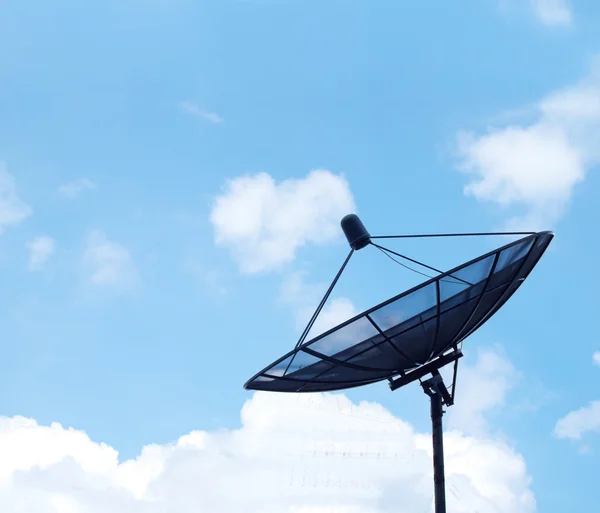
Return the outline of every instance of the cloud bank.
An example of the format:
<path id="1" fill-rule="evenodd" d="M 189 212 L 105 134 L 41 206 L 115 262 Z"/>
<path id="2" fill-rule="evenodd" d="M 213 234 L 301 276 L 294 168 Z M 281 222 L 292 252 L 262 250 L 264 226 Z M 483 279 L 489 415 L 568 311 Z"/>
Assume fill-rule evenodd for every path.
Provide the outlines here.
<path id="1" fill-rule="evenodd" d="M 43 427 L 30 418 L 0 418 L 0 510 L 9 513 L 81 513 L 162 513 L 166 512 L 189 513 L 218 511 L 224 513 L 378 513 L 430 511 L 432 503 L 431 435 L 420 432 L 376 403 L 355 404 L 343 395 L 322 394 L 294 395 L 257 393 L 243 405 L 241 413 L 242 427 L 236 430 L 192 431 L 170 444 L 145 446 L 136 459 L 120 462 L 116 449 L 90 439 L 84 432 L 54 424 Z M 533 513 L 536 509 L 524 458 L 507 444 L 483 433 L 477 435 L 451 429 L 445 439 L 449 510 L 457 513 L 509 511 L 513 513 Z M 490 363 L 480 360 L 473 375 L 483 376 Z"/>

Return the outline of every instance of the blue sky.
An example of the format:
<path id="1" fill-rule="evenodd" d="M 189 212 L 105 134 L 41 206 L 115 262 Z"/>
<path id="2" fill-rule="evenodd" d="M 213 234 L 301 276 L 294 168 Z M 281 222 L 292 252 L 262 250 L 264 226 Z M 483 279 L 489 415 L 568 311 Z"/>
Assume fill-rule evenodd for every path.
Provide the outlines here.
<path id="1" fill-rule="evenodd" d="M 475 448 L 503 447 L 506 466 L 521 460 L 527 468 L 515 477 L 486 469 L 514 493 L 480 504 L 486 489 L 458 450 L 454 465 L 465 511 L 559 512 L 590 508 L 599 461 L 598 349 L 595 326 L 597 277 L 596 268 L 600 152 L 600 8 L 593 1 L 491 0 L 454 3 L 367 1 L 222 0 L 218 2 L 109 0 L 88 7 L 70 0 L 48 3 L 20 0 L 0 5 L 0 316 L 3 356 L 0 362 L 0 447 L 18 447 L 0 477 L 15 481 L 0 499 L 8 512 L 29 511 L 20 500 L 30 489 L 41 490 L 36 507 L 49 511 L 125 511 L 129 484 L 116 475 L 148 475 L 138 455 L 144 446 L 160 447 L 164 474 L 145 479 L 166 497 L 187 497 L 185 484 L 177 480 L 184 456 L 163 455 L 187 447 L 179 438 L 197 429 L 212 441 L 220 433 L 219 451 L 235 454 L 236 432 L 251 446 L 302 421 L 282 398 L 255 398 L 241 388 L 247 378 L 292 347 L 306 318 L 348 251 L 337 223 L 355 208 L 373 234 L 513 229 L 554 229 L 557 238 L 522 290 L 465 345 L 464 405 L 449 416 L 457 448 L 470 440 Z M 326 314 L 337 321 L 415 283 L 417 278 L 374 253 L 355 256 Z M 391 395 L 383 383 L 345 394 L 356 408 L 388 412 L 410 425 L 416 452 L 428 427 L 428 408 L 417 386 Z M 117 450 L 121 461 L 138 461 L 131 471 L 107 457 L 106 470 L 121 486 L 109 509 L 102 509 L 92 493 L 74 497 L 67 487 L 53 493 L 51 483 L 63 482 L 65 458 L 73 457 L 82 480 L 101 465 L 93 458 L 108 448 Z M 483 240 L 394 242 L 390 247 L 446 269 L 504 242 Z M 269 505 L 279 512 L 388 511 L 390 485 L 375 472 L 368 486 L 384 492 L 352 511 L 328 484 L 327 499 L 304 510 L 281 490 Z M 260 431 L 261 420 L 279 409 L 290 415 L 274 422 L 280 431 Z M 27 435 L 45 448 L 56 445 L 55 454 L 31 459 Z M 247 468 L 267 483 L 259 453 Z M 426 511 L 427 482 L 410 511 Z M 172 500 L 167 506 L 185 512 L 198 502 Z M 223 479 L 219 473 L 198 467 L 198 479 Z M 322 411 L 333 406 L 330 397 L 314 396 Z M 322 468 L 335 477 L 338 461 L 325 460 Z M 357 427 L 367 441 L 378 434 L 368 427 Z M 256 511 L 267 511 L 265 496 L 256 498 Z M 215 506 L 229 512 L 222 496 L 214 495 Z M 509 502 L 530 493 L 536 501 Z M 316 416 L 309 401 L 298 409 Z M 315 472 L 313 457 L 302 472 Z M 139 512 L 160 511 L 154 503 Z M 479 420 L 476 432 L 465 419 Z M 308 419 L 302 440 L 312 433 Z M 239 421 L 244 403 L 248 422 Z"/>

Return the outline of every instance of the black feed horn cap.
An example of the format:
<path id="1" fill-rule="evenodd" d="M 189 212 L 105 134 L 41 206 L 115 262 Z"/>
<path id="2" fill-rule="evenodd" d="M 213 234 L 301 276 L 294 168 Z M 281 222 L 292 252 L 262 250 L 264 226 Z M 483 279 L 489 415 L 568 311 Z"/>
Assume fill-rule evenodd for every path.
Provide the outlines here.
<path id="1" fill-rule="evenodd" d="M 369 233 L 358 216 L 355 214 L 349 214 L 344 217 L 341 222 L 341 226 L 348 241 L 348 242 L 352 249 L 357 250 L 364 248 L 371 242 L 371 237 Z"/>

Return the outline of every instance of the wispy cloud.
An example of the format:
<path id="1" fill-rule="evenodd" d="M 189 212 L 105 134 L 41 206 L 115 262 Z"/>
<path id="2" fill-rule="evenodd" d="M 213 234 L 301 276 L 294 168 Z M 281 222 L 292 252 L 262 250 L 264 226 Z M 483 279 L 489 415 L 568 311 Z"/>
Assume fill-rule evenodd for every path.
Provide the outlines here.
<path id="1" fill-rule="evenodd" d="M 228 295 L 228 289 L 226 285 L 226 279 L 217 269 L 204 265 L 199 258 L 190 255 L 183 260 L 182 265 L 182 270 L 197 279 L 208 290 L 216 297 L 222 297 Z"/>
<path id="2" fill-rule="evenodd" d="M 96 230 L 89 233 L 87 238 L 83 256 L 83 262 L 85 267 L 88 272 L 88 278 L 91 284 L 102 287 L 107 286 L 130 286 L 137 280 L 137 272 L 132 258 L 127 248 L 121 244 L 110 240 L 107 237 L 102 231 Z"/>
<path id="3" fill-rule="evenodd" d="M 32 215 L 32 209 L 19 198 L 17 191 L 14 177 L 6 169 L 3 163 L 0 161 L 0 234 L 10 227 L 16 226 Z"/>
<path id="4" fill-rule="evenodd" d="M 299 331 L 304 329 L 327 288 L 327 283 L 313 284 L 306 282 L 306 272 L 296 271 L 286 276 L 283 281 L 280 293 L 280 300 L 291 308 L 294 314 L 297 327 Z M 350 299 L 343 297 L 334 297 L 329 300 L 324 307 L 307 336 L 307 341 L 355 316 L 359 312 Z"/>
<path id="5" fill-rule="evenodd" d="M 593 354 L 593 363 L 596 365 L 600 366 L 600 351 L 598 351 Z"/>
<path id="6" fill-rule="evenodd" d="M 55 242 L 53 238 L 48 236 L 38 236 L 27 244 L 27 247 L 29 251 L 29 259 L 28 266 L 29 270 L 34 271 L 41 270 L 47 261 L 54 252 L 55 250 Z"/>
<path id="7" fill-rule="evenodd" d="M 71 182 L 61 185 L 58 190 L 59 194 L 66 198 L 74 199 L 80 196 L 84 191 L 96 189 L 97 185 L 93 181 L 88 178 L 81 178 Z"/>
<path id="8" fill-rule="evenodd" d="M 570 0 L 531 0 L 531 5 L 536 16 L 542 24 L 549 26 L 570 26 L 573 22 L 573 14 Z"/>
<path id="9" fill-rule="evenodd" d="M 224 123 L 224 119 L 217 113 L 204 110 L 196 104 L 192 102 L 187 101 L 180 104 L 180 108 L 187 114 L 201 118 L 211 123 L 216 124 L 220 124 Z"/>

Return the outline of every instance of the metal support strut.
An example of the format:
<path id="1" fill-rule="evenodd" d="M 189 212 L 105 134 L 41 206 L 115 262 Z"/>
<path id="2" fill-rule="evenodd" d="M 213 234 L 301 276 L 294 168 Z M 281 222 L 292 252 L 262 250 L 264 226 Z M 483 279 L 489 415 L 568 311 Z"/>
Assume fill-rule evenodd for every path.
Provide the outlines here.
<path id="1" fill-rule="evenodd" d="M 430 398 L 430 403 L 432 426 L 433 460 L 434 486 L 435 513 L 446 513 L 445 480 L 443 439 L 443 426 L 442 419 L 444 411 L 443 408 L 445 404 L 449 406 L 453 403 L 451 397 L 438 371 L 434 371 L 433 377 L 423 382 L 422 385 L 424 391 Z"/>

